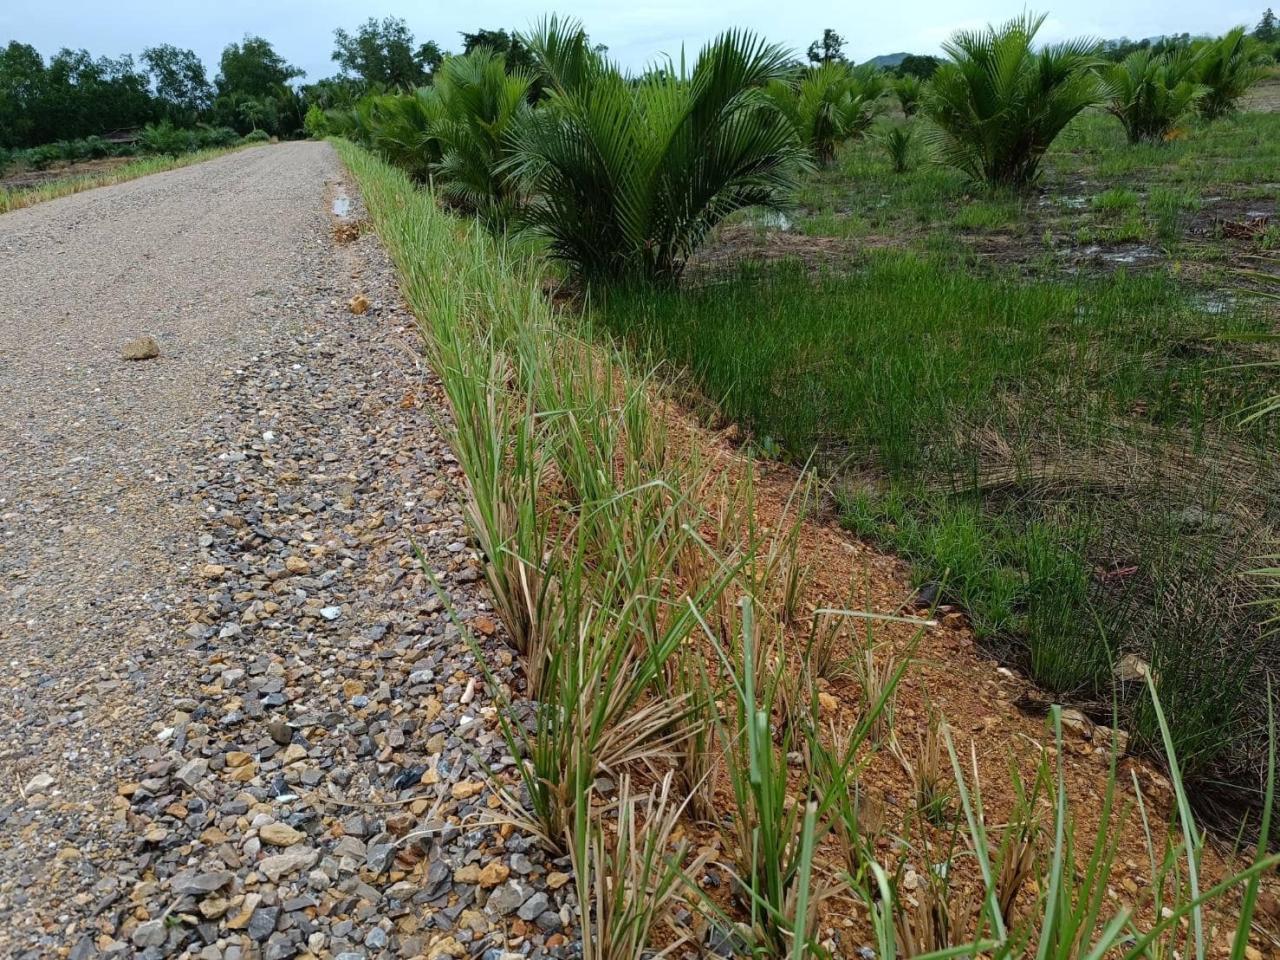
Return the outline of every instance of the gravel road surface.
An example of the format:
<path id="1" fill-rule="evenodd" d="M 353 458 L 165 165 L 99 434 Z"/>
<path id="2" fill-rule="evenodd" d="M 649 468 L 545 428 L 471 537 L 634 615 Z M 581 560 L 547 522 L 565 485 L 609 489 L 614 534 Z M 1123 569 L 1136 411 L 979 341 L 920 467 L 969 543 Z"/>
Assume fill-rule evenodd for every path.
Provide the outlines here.
<path id="1" fill-rule="evenodd" d="M 351 237 L 361 208 L 328 144 L 297 143 L 248 149 L 202 164 L 0 215 L 0 649 L 6 665 L 0 727 L 0 956 L 265 958 L 567 955 L 572 917 L 564 868 L 511 828 L 475 827 L 493 808 L 479 766 L 508 767 L 476 657 L 431 583 L 438 580 L 505 683 L 513 671 L 460 518 L 458 468 L 438 432 L 437 386 L 418 362 L 414 329 L 376 236 Z M 123 360 L 125 344 L 145 335 L 159 343 L 158 358 Z M 334 234 L 333 197 L 351 197 L 346 233 Z M 357 316 L 348 303 L 358 292 L 370 306 Z M 411 553 L 422 548 L 430 578 Z"/>

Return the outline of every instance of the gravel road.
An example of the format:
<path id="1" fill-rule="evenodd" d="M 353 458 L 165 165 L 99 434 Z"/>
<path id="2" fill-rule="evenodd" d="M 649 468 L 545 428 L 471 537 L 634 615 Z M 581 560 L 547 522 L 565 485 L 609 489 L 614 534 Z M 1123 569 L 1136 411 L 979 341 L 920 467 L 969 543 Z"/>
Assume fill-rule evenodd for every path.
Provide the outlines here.
<path id="1" fill-rule="evenodd" d="M 207 163 L 65 198 L 0 217 L 0 641 L 7 676 L 0 717 L 0 956 L 245 958 L 566 954 L 572 918 L 563 863 L 550 862 L 517 830 L 473 826 L 492 806 L 479 766 L 508 767 L 475 655 L 411 553 L 416 544 L 505 683 L 514 669 L 484 591 L 456 496 L 462 477 L 438 429 L 437 385 L 418 364 L 413 319 L 402 309 L 391 269 L 375 237 L 335 242 L 332 197 L 353 194 L 328 144 L 297 143 L 244 150 Z M 159 342 L 159 358 L 122 360 L 124 344 L 146 334 Z M 371 304 L 356 316 L 347 303 L 358 292 Z"/>

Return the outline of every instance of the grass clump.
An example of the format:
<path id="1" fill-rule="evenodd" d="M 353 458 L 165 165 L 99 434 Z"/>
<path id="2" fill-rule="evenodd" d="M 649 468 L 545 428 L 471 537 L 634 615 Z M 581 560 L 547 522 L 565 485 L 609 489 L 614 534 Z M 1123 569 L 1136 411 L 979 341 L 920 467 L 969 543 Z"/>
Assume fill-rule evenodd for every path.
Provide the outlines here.
<path id="1" fill-rule="evenodd" d="M 950 270 L 945 259 L 887 251 L 873 253 L 849 273 L 812 275 L 795 265 L 744 269 L 731 281 L 683 291 L 614 289 L 599 301 L 597 320 L 655 361 L 673 360 L 724 415 L 745 425 L 755 447 L 844 476 L 841 511 L 848 527 L 911 560 L 918 583 L 944 584 L 944 600 L 962 607 L 978 636 L 1055 693 L 1106 702 L 1119 655 L 1134 649 L 1149 659 L 1163 643 L 1185 668 L 1167 670 L 1162 693 L 1193 779 L 1252 766 L 1238 750 L 1248 725 L 1245 712 L 1225 709 L 1203 681 L 1225 667 L 1223 651 L 1235 647 L 1242 655 L 1224 675 L 1240 679 L 1252 673 L 1260 615 L 1230 585 L 1237 578 L 1221 537 L 1229 520 L 1213 501 L 1252 503 L 1257 488 L 1215 465 L 1228 417 L 1272 393 L 1266 367 L 1224 368 L 1222 345 L 1210 346 L 1223 319 L 1195 311 L 1171 277 L 1160 273 L 1037 284 L 1000 272 Z M 1203 581 L 1201 596 L 1222 595 L 1223 603 L 1181 612 L 1158 597 L 1171 596 L 1161 584 L 1196 577 L 1198 551 L 1215 551 L 1220 560 Z M 1275 425 L 1253 421 L 1244 447 L 1230 440 L 1231 460 L 1271 478 L 1264 452 Z M 1138 697 L 1127 715 L 1137 746 L 1157 753 L 1162 747 Z M 1135 191 L 1115 188 L 1096 204 L 1125 219 L 1141 204 Z M 1233 679 L 1224 696 L 1249 701 Z"/>

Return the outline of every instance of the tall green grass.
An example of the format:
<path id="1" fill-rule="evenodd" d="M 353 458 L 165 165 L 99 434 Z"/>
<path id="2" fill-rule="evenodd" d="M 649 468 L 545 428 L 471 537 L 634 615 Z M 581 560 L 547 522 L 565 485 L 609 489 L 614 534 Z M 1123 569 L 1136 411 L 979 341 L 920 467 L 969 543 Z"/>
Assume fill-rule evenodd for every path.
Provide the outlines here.
<path id="1" fill-rule="evenodd" d="M 839 496 L 847 525 L 912 560 L 918 580 L 945 582 L 946 599 L 964 607 L 979 635 L 1009 654 L 1048 690 L 1109 703 L 1112 666 L 1124 650 L 1161 660 L 1159 674 L 1175 739 L 1196 778 L 1225 763 L 1249 764 L 1236 755 L 1246 718 L 1223 704 L 1247 699 L 1259 620 L 1235 596 L 1230 546 L 1217 529 L 1190 529 L 1183 515 L 1221 520 L 1233 497 L 1255 498 L 1280 484 L 1267 452 L 1275 437 L 1273 422 L 1234 427 L 1233 413 L 1265 398 L 1273 388 L 1268 367 L 1226 367 L 1232 355 L 1215 337 L 1222 326 L 1261 328 L 1264 316 L 1221 317 L 1196 310 L 1179 283 L 1164 272 L 1039 283 L 993 269 L 958 269 L 946 258 L 879 250 L 845 273 L 813 276 L 798 264 L 744 270 L 683 291 L 619 288 L 597 295 L 594 319 L 655 363 L 666 361 L 726 416 L 745 425 L 756 448 L 802 462 L 810 459 L 847 479 Z M 1149 709 L 1138 697 L 1131 718 L 1136 743 L 1156 753 L 1162 748 Z M 1125 210 L 1136 202 L 1133 192 L 1115 190 L 1101 205 Z"/>
<path id="2" fill-rule="evenodd" d="M 1018 426 L 1033 424 L 1041 431 L 1099 438 L 1114 433 L 1140 404 L 1145 424 L 1195 430 L 1264 394 L 1266 375 L 1242 370 L 1222 375 L 1223 354 L 1185 349 L 1216 335 L 1224 320 L 1196 313 L 1175 281 L 1163 274 L 1123 275 L 1100 281 L 1029 283 L 1013 275 L 956 267 L 942 258 L 875 250 L 852 272 L 811 277 L 799 263 L 761 269 L 746 266 L 740 274 L 687 291 L 617 289 L 600 296 L 599 320 L 655 359 L 669 359 L 690 369 L 705 394 L 721 403 L 726 416 L 748 422 L 756 435 L 803 461 L 815 447 L 873 462 L 892 476 L 910 475 L 927 466 L 963 489 L 984 460 L 979 433 L 995 428 L 1030 452 L 1037 438 L 1019 435 Z"/>

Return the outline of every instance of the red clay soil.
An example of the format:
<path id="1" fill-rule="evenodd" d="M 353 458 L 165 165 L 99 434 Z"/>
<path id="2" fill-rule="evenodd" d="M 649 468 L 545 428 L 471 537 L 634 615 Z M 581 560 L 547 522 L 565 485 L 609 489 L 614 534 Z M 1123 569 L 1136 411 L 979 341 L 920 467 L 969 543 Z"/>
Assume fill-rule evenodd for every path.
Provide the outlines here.
<path id="1" fill-rule="evenodd" d="M 1018 706 L 1047 700 L 1027 679 L 1004 668 L 978 646 L 963 614 L 942 609 L 934 625 L 922 629 L 907 624 L 875 624 L 876 641 L 888 641 L 902 656 L 914 645 L 914 656 L 897 694 L 894 729 L 903 751 L 913 763 L 929 726 L 930 710 L 943 715 L 966 768 L 974 751 L 988 827 L 997 840 L 1014 802 L 1009 766 L 1015 763 L 1026 783 L 1032 782 L 1043 755 L 1054 758 L 1056 750 L 1045 716 L 1025 713 Z M 813 609 L 850 607 L 851 583 L 857 608 L 880 614 L 900 615 L 913 594 L 907 565 L 856 540 L 830 518 L 805 519 L 797 551 L 809 575 L 790 649 L 801 650 Z M 1134 782 L 1140 787 L 1160 856 L 1174 796 L 1168 779 L 1159 768 L 1140 758 L 1124 756 L 1119 762 L 1115 823 L 1125 816 L 1109 891 L 1110 909 L 1130 906 L 1150 920 L 1151 868 L 1147 844 L 1137 809 Z M 1112 732 L 1080 718 L 1064 731 L 1062 763 L 1069 807 L 1085 857 L 1096 835 L 1111 763 Z M 877 752 L 861 779 L 862 791 L 882 813 L 887 835 L 899 834 L 899 824 L 910 820 L 913 843 L 930 834 L 936 850 L 947 850 L 949 831 L 932 829 L 914 814 L 913 786 L 899 761 L 884 749 Z M 777 464 L 755 464 L 755 513 L 761 525 L 779 532 L 793 523 L 797 471 Z M 690 444 L 716 459 L 716 471 L 732 478 L 744 476 L 748 461 L 734 448 L 734 429 L 717 434 L 698 427 L 670 404 L 662 406 L 673 440 Z M 1280 883 L 1269 877 L 1259 904 L 1254 945 L 1268 955 L 1280 954 Z M 824 721 L 853 725 L 863 702 L 858 682 L 847 677 L 825 685 Z M 869 942 L 866 918 L 852 901 L 843 898 L 824 904 L 822 930 L 847 928 L 844 945 Z M 1215 914 L 1228 925 L 1209 928 L 1210 955 L 1226 954 L 1240 897 L 1232 893 Z M 1211 848 L 1205 852 L 1202 887 L 1248 865 Z M 924 852 L 915 849 L 906 856 L 919 874 L 929 868 Z M 1043 800 L 1041 827 L 1052 830 L 1051 795 Z M 733 796 L 721 783 L 717 807 L 733 810 Z M 884 840 L 881 862 L 891 866 L 896 855 L 891 840 Z M 714 830 L 706 829 L 699 840 L 723 850 Z M 976 898 L 981 892 L 975 877 L 965 877 Z M 1051 837 L 1046 838 L 1039 852 L 1048 857 Z M 866 636 L 861 626 L 856 630 L 859 649 Z M 1035 891 L 1025 889 L 1019 903 L 1029 900 Z M 950 766 L 944 752 L 943 765 L 950 783 Z M 852 637 L 842 654 L 854 653 Z M 961 856 L 959 865 L 972 864 L 972 858 Z"/>

